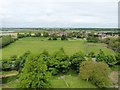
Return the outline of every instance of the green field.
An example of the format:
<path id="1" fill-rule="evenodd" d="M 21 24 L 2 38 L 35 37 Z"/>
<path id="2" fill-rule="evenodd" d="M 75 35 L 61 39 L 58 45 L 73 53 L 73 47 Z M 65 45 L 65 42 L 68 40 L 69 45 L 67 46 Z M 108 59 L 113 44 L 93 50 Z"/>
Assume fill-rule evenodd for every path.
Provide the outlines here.
<path id="1" fill-rule="evenodd" d="M 48 38 L 41 38 L 31 37 L 27 37 L 29 38 L 24 38 L 20 39 L 13 43 L 2 49 L 0 49 L 0 53 L 2 50 L 2 58 L 8 58 L 13 55 L 17 55 L 17 56 L 21 55 L 25 52 L 29 50 L 33 53 L 37 54 L 42 52 L 44 50 L 50 51 L 48 52 L 51 54 L 61 48 L 65 48 L 64 49 L 67 55 L 71 55 L 75 53 L 76 52 L 82 51 L 83 53 L 87 53 L 91 51 L 95 51 L 93 52 L 98 53 L 101 48 L 106 54 L 114 54 L 114 50 L 113 52 L 112 50 L 107 48 L 106 45 L 107 44 L 99 43 L 87 43 L 83 40 L 74 40 L 70 39 L 67 41 L 63 41 L 59 40 L 55 41 L 49 41 Z"/>

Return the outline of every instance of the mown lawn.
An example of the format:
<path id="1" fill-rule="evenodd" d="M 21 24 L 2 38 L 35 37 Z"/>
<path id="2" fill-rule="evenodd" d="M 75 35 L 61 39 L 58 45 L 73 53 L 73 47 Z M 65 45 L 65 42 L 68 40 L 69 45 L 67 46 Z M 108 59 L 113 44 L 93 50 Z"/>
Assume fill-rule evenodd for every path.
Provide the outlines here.
<path id="1" fill-rule="evenodd" d="M 21 55 L 25 52 L 29 50 L 33 53 L 37 54 L 42 52 L 44 50 L 50 51 L 48 52 L 51 54 L 61 48 L 65 48 L 64 49 L 66 53 L 66 54 L 71 55 L 75 53 L 76 52 L 80 51 L 84 53 L 87 53 L 91 51 L 95 52 L 97 54 L 101 48 L 106 54 L 114 54 L 114 50 L 113 52 L 112 50 L 107 48 L 106 45 L 107 44 L 99 43 L 87 43 L 83 40 L 73 40 L 69 39 L 68 41 L 63 41 L 59 40 L 55 41 L 49 41 L 48 38 L 41 38 L 31 37 L 27 37 L 29 38 L 24 38 L 20 39 L 13 43 L 9 45 L 2 49 L 0 49 L 0 53 L 2 50 L 2 57 L 0 58 L 8 58 L 13 55 L 17 55 L 17 56 Z"/>

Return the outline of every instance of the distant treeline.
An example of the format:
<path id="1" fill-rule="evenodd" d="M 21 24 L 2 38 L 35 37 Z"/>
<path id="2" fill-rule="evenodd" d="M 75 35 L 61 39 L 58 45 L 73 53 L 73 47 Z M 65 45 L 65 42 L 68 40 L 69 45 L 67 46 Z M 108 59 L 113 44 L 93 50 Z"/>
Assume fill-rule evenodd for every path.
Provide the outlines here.
<path id="1" fill-rule="evenodd" d="M 88 30 L 101 31 L 119 31 L 119 29 L 117 28 L 3 28 L 0 30 L 4 31 L 8 31 L 11 30 L 15 31 L 24 30 L 44 30 L 48 31 L 53 30 L 64 30 L 62 31 L 67 30 Z"/>

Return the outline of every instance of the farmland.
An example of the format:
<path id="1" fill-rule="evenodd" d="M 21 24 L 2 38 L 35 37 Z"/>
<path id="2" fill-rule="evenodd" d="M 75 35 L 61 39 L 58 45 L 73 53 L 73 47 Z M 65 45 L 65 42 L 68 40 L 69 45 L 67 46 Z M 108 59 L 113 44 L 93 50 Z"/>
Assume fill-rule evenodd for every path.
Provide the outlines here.
<path id="1" fill-rule="evenodd" d="M 48 41 L 48 38 L 44 38 L 42 37 L 38 38 L 34 37 L 26 37 L 28 38 L 24 38 L 20 39 L 6 47 L 2 49 L 0 49 L 1 52 L 2 50 L 2 58 L 8 58 L 13 55 L 17 55 L 18 56 L 29 50 L 33 53 L 38 54 L 42 52 L 44 50 L 50 51 L 48 52 L 51 54 L 61 48 L 65 48 L 64 49 L 66 53 L 66 54 L 71 55 L 75 53 L 80 51 L 84 53 L 87 53 L 91 51 L 95 52 L 97 54 L 101 48 L 106 54 L 114 54 L 114 50 L 113 52 L 112 50 L 107 48 L 106 45 L 107 44 L 99 43 L 88 43 L 85 41 L 80 39 L 76 40 L 70 39 L 67 41 L 63 41 L 59 40 L 55 41 Z"/>

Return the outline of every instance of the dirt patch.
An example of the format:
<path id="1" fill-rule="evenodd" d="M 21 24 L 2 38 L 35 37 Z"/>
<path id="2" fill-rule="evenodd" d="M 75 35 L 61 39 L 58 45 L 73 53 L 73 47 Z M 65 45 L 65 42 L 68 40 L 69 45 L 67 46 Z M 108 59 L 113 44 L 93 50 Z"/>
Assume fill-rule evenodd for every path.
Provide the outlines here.
<path id="1" fill-rule="evenodd" d="M 0 78 L 13 76 L 16 76 L 18 73 L 14 74 L 10 74 L 4 75 L 0 75 Z"/>
<path id="2" fill-rule="evenodd" d="M 118 85 L 119 83 L 119 81 L 120 77 L 119 79 L 120 73 L 120 71 L 115 71 L 111 72 L 111 74 L 109 76 L 109 78 L 113 81 L 111 82 L 115 85 Z"/>

